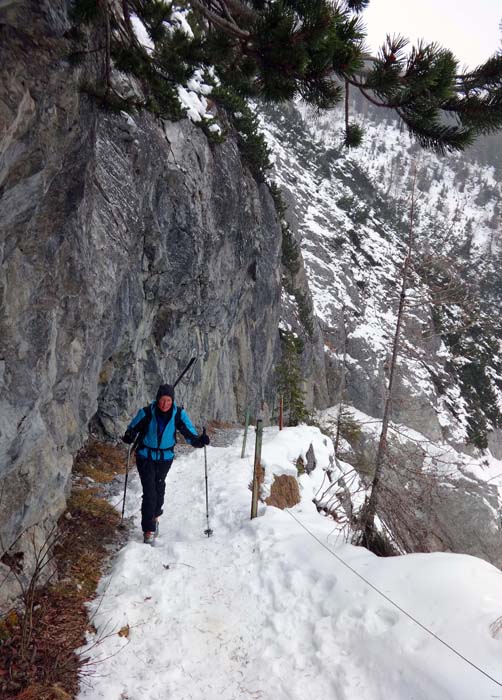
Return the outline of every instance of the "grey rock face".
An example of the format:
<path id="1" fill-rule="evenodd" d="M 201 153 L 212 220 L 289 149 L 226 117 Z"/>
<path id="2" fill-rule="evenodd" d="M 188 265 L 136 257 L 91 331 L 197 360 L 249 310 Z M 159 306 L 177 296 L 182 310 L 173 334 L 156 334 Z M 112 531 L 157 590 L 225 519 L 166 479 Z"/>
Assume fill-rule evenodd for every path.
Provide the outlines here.
<path id="1" fill-rule="evenodd" d="M 240 420 L 247 405 L 254 411 L 267 408 L 273 397 L 273 370 L 279 351 L 278 323 L 280 308 L 280 230 L 268 188 L 257 184 L 243 164 L 232 136 L 223 145 L 211 147 L 201 130 L 186 121 L 166 125 L 144 113 L 133 118 L 99 111 L 91 99 L 77 90 L 79 77 L 64 59 L 69 47 L 62 34 L 65 24 L 60 3 L 4 4 L 0 8 L 0 439 L 0 527 L 2 552 L 22 533 L 35 532 L 39 542 L 65 507 L 73 456 L 86 438 L 91 418 L 113 436 L 120 435 L 136 410 L 154 397 L 158 383 L 174 380 L 193 354 L 199 357 L 192 382 L 176 394 L 198 426 L 211 419 Z M 29 576 L 30 554 L 22 538 L 14 547 L 25 551 L 25 573 Z"/>

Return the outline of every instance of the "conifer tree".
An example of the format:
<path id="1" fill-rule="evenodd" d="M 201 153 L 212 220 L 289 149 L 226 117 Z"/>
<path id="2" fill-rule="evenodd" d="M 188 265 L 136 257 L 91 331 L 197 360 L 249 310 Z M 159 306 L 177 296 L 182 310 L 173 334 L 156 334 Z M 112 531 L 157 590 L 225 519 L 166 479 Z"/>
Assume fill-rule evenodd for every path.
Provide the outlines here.
<path id="1" fill-rule="evenodd" d="M 175 6 L 163 0 L 121 0 L 120 4 L 105 0 L 75 0 L 76 8 L 86 7 L 80 14 L 81 22 L 93 15 L 91 6 L 107 8 L 108 24 L 112 27 L 111 54 L 123 70 L 141 64 L 140 73 L 152 83 L 159 95 L 153 102 L 160 109 L 171 101 L 173 84 L 190 77 L 196 69 L 214 66 L 222 83 L 242 96 L 278 102 L 299 98 L 319 109 L 331 108 L 346 96 L 350 87 L 361 92 L 372 104 L 393 110 L 423 145 L 441 152 L 463 149 L 478 136 L 502 128 L 502 52 L 497 53 L 476 69 L 462 74 L 452 52 L 434 43 L 408 48 L 408 41 L 400 36 L 388 36 L 377 56 L 370 56 L 364 47 L 365 32 L 360 13 L 369 5 L 369 0 L 222 0 L 187 0 L 193 36 L 168 25 Z M 141 19 L 155 44 L 155 50 L 148 54 L 135 38 L 130 19 L 132 12 Z M 362 134 L 360 127 L 345 115 L 345 141 L 348 146 L 359 144 Z M 116 13 L 119 5 L 123 15 Z"/>
<path id="2" fill-rule="evenodd" d="M 308 416 L 304 401 L 304 393 L 302 389 L 302 377 L 300 363 L 300 356 L 303 351 L 303 342 L 291 332 L 284 331 L 280 331 L 281 336 L 282 356 L 279 364 L 276 370 L 276 387 L 278 392 L 283 398 L 284 412 L 288 419 L 288 426 L 294 426 L 307 420 Z"/>

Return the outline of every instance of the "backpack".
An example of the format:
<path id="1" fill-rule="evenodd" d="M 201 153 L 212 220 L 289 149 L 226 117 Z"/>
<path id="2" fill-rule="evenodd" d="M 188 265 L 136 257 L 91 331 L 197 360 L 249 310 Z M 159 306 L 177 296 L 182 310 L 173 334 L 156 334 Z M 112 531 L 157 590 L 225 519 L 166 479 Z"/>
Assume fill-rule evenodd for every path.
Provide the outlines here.
<path id="1" fill-rule="evenodd" d="M 149 425 L 152 418 L 152 407 L 150 403 L 149 405 L 143 408 L 145 415 L 136 427 L 136 433 L 137 437 L 136 442 L 136 449 L 140 449 L 143 444 L 144 439 L 148 431 Z M 176 442 L 176 431 L 180 429 L 181 421 L 181 413 L 184 407 L 180 406 L 176 406 L 175 423 L 175 444 Z"/>

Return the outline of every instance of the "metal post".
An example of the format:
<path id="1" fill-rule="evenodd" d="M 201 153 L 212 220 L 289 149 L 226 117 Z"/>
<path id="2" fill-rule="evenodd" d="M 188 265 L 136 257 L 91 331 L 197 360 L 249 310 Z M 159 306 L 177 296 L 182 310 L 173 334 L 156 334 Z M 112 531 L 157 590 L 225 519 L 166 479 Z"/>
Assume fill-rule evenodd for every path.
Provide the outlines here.
<path id="1" fill-rule="evenodd" d="M 241 459 L 244 458 L 247 439 L 248 428 L 249 424 L 250 413 L 249 408 L 249 406 L 246 410 L 245 419 L 245 429 L 244 433 L 242 449 L 241 454 Z"/>
<path id="2" fill-rule="evenodd" d="M 261 460 L 262 437 L 263 431 L 263 419 L 257 419 L 256 431 L 255 454 L 254 461 L 253 482 L 251 512 L 251 519 L 257 517 L 258 497 L 259 493 L 258 470 Z"/>
<path id="3" fill-rule="evenodd" d="M 283 430 L 283 397 L 281 394 L 279 402 L 279 430 Z"/>

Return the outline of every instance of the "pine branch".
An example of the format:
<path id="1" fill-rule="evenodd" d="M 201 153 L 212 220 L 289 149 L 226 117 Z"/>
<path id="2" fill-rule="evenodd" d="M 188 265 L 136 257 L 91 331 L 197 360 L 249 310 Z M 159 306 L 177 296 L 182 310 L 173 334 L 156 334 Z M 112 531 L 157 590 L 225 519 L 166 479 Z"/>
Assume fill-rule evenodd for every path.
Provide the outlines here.
<path id="1" fill-rule="evenodd" d="M 233 16 L 241 19 L 247 22 L 254 23 L 257 21 L 258 16 L 257 12 L 247 5 L 243 3 L 238 0 L 224 0 L 222 3 L 225 7 L 228 13 L 228 9 L 229 7 Z"/>
<path id="2" fill-rule="evenodd" d="M 199 0 L 191 0 L 192 6 L 200 12 L 212 24 L 231 36 L 241 39 L 248 39 L 250 36 L 250 32 L 239 28 L 236 24 L 221 16 L 212 10 L 206 7 L 204 3 Z"/>
<path id="3" fill-rule="evenodd" d="M 275 103 L 300 97 L 319 109 L 331 108 L 345 96 L 344 124 L 347 145 L 356 145 L 361 139 L 361 128 L 349 120 L 349 85 L 357 88 L 366 100 L 375 106 L 393 110 L 423 146 L 434 149 L 441 153 L 464 148 L 478 135 L 502 129 L 502 53 L 493 56 L 475 70 L 459 76 L 456 59 L 451 52 L 435 44 L 420 43 L 408 49 L 408 40 L 400 35 L 388 35 L 376 57 L 369 56 L 363 45 L 365 33 L 359 14 L 369 4 L 366 0 L 188 0 L 195 36 L 188 37 L 179 29 L 168 32 L 163 24 L 171 17 L 172 4 L 155 0 L 96 0 L 91 12 L 88 6 L 77 6 L 73 13 L 76 21 L 105 23 L 104 81 L 110 90 L 110 58 L 118 59 L 122 66 L 150 85 L 150 92 L 165 105 L 171 99 L 161 87 L 159 96 L 156 91 L 161 82 L 185 84 L 196 69 L 213 66 L 224 85 L 244 97 L 256 96 Z M 132 10 L 143 21 L 155 45 L 155 51 L 149 55 L 138 42 L 131 21 Z"/>
<path id="4" fill-rule="evenodd" d="M 360 12 L 366 8 L 369 4 L 369 0 L 347 0 L 347 4 L 348 8 L 356 12 Z"/>
<path id="5" fill-rule="evenodd" d="M 129 7 L 128 0 L 122 0 L 122 7 L 123 17 L 126 28 L 129 38 L 136 42 L 136 37 L 131 23 Z"/>

